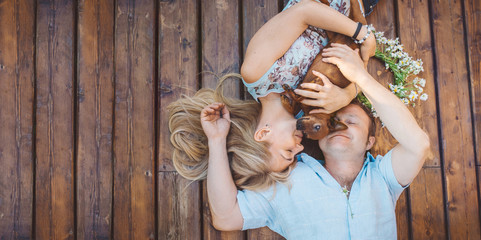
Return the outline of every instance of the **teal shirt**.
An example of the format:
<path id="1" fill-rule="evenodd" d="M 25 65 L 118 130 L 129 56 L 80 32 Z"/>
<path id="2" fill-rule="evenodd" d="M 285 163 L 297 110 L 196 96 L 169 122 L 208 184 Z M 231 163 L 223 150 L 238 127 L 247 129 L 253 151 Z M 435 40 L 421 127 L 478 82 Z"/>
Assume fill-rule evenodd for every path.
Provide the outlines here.
<path id="1" fill-rule="evenodd" d="M 397 181 L 392 168 L 390 151 L 386 155 L 375 158 L 369 153 L 360 171 L 353 184 L 348 198 L 340 185 L 317 160 L 304 153 L 298 156 L 298 162 L 289 179 L 290 189 L 284 184 L 278 184 L 263 192 L 243 191 L 238 191 L 237 199 L 244 221 L 243 230 L 266 226 L 288 239 L 397 239 L 396 228 L 395 206 L 397 200 L 404 189 Z"/>

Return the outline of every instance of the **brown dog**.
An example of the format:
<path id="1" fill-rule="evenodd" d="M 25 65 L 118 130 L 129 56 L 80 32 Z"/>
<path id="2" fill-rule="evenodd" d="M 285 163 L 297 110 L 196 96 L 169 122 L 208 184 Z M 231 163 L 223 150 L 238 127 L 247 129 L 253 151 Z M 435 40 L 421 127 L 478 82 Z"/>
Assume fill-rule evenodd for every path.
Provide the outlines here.
<path id="1" fill-rule="evenodd" d="M 281 96 L 281 101 L 286 109 L 293 114 L 303 110 L 305 116 L 299 119 L 296 126 L 297 130 L 302 130 L 305 136 L 310 139 L 317 140 L 324 138 L 330 131 L 335 131 L 347 129 L 346 125 L 333 119 L 333 115 L 318 113 L 309 115 L 309 113 L 314 107 L 308 106 L 300 103 L 304 98 L 294 93 L 293 89 L 289 85 L 285 84 L 283 87 L 285 91 Z M 322 58 L 321 51 L 316 57 L 307 72 L 307 74 L 299 84 L 304 83 L 315 83 L 323 85 L 323 81 L 313 74 L 312 70 L 318 71 L 326 76 L 334 84 L 342 88 L 347 87 L 350 83 L 350 81 L 346 79 L 340 71 L 337 66 L 321 61 Z M 336 43 L 345 44 L 353 49 L 359 48 L 358 46 L 350 37 L 333 32 L 326 31 L 329 41 L 328 45 L 325 47 L 330 47 L 331 43 Z M 350 18 L 357 22 L 363 23 L 363 25 L 367 24 L 365 17 L 363 16 L 357 0 L 351 0 Z M 321 0 L 322 3 L 329 5 L 328 0 Z"/>

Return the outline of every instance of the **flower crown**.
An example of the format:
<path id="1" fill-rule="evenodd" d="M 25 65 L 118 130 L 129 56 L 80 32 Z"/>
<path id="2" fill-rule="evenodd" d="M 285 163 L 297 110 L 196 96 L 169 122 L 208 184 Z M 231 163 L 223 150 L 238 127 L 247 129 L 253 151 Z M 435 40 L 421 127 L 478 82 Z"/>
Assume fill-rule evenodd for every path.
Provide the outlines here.
<path id="1" fill-rule="evenodd" d="M 426 83 L 426 79 L 414 77 L 424 70 L 423 67 L 423 63 L 421 59 L 413 60 L 407 53 L 403 51 L 403 45 L 400 43 L 398 38 L 394 39 L 388 39 L 385 37 L 383 32 L 379 32 L 373 31 L 375 36 L 377 45 L 375 53 L 375 57 L 385 62 L 385 67 L 393 72 L 394 76 L 393 83 L 389 83 L 390 90 L 406 104 L 415 107 L 416 100 L 426 101 L 428 97 L 427 93 L 422 93 Z M 364 94 L 359 93 L 357 97 L 359 101 L 372 110 L 375 115 L 375 112 L 372 105 Z"/>

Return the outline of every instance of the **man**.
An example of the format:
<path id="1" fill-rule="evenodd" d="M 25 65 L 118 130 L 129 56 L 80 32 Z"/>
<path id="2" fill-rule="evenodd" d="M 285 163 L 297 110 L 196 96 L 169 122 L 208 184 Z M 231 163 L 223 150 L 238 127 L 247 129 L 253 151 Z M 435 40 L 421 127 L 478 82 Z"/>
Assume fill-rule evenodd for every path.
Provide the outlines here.
<path id="1" fill-rule="evenodd" d="M 357 52 L 344 45 L 332 44 L 332 48 L 323 50 L 324 61 L 337 65 L 346 78 L 356 84 L 370 100 L 380 118 L 399 144 L 385 155 L 374 158 L 368 153 L 365 159 L 366 151 L 371 148 L 375 140 L 369 130 L 372 121 L 367 114 L 359 105 L 351 104 L 339 111 L 336 116 L 339 120 L 347 125 L 348 129 L 332 133 L 318 143 L 325 157 L 325 165 L 305 154 L 300 154 L 297 165 L 290 175 L 290 186 L 279 184 L 274 188 L 261 192 L 243 191 L 236 191 L 231 179 L 226 153 L 221 138 L 215 138 L 216 134 L 210 134 L 209 139 L 210 155 L 207 181 L 209 198 L 214 227 L 221 230 L 234 230 L 256 228 L 266 226 L 289 239 L 396 239 L 395 206 L 396 202 L 403 189 L 409 185 L 422 167 L 429 148 L 429 137 L 418 125 L 409 111 L 400 100 L 367 73 Z M 298 94 L 315 99 L 315 92 L 297 90 Z M 312 84 L 306 84 L 302 87 L 319 91 L 323 86 Z M 216 108 L 226 113 L 226 109 Z"/>

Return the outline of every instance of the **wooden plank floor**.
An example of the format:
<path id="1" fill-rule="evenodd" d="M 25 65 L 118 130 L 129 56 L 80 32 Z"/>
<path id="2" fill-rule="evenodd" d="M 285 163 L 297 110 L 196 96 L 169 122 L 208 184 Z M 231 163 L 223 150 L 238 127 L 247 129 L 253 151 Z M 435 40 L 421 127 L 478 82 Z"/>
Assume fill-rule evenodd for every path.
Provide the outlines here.
<path id="1" fill-rule="evenodd" d="M 220 74 L 239 71 L 248 42 L 260 26 L 282 9 L 288 0 L 175 0 L 165 1 L 143 0 L 44 0 L 5 0 L 0 3 L 0 239 L 283 239 L 266 228 L 239 232 L 218 232 L 211 226 L 205 184 L 184 180 L 173 168 L 166 106 L 183 94 L 191 95 L 201 87 L 214 87 Z M 405 48 L 412 56 L 423 60 L 425 71 L 420 75 L 428 81 L 425 90 L 430 98 L 412 110 L 422 128 L 428 132 L 431 140 L 431 153 L 419 175 L 399 199 L 397 209 L 398 239 L 481 239 L 480 202 L 481 162 L 481 0 L 381 0 L 367 20 L 388 37 L 399 37 Z M 369 65 L 369 72 L 385 85 L 392 80 L 392 74 L 374 58 Z M 383 153 L 395 143 L 383 128 L 379 131 L 380 142 L 372 153 Z M 249 99 L 240 82 L 230 86 L 229 96 Z"/>

